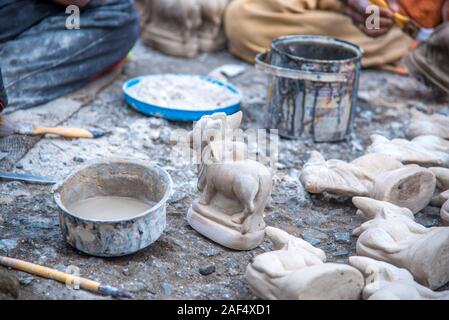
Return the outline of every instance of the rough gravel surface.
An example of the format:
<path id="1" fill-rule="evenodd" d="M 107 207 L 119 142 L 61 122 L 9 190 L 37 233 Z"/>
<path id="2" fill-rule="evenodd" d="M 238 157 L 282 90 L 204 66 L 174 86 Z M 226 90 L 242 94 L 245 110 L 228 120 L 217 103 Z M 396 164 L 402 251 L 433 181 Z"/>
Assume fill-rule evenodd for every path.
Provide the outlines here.
<path id="1" fill-rule="evenodd" d="M 163 73 L 194 73 L 206 75 L 215 68 L 228 63 L 241 63 L 227 53 L 204 54 L 192 60 L 169 57 L 138 45 L 120 78 L 101 92 L 97 98 L 71 117 L 65 125 L 97 128 L 110 131 L 109 135 L 96 140 L 67 140 L 56 138 L 43 138 L 15 166 L 16 171 L 62 178 L 79 165 L 94 158 L 114 156 L 132 157 L 159 164 L 169 172 L 174 182 L 174 192 L 167 207 L 167 227 L 160 239 L 148 248 L 132 256 L 110 259 L 91 257 L 77 251 L 65 243 L 59 230 L 58 212 L 51 194 L 51 187 L 13 182 L 0 182 L 0 254 L 23 259 L 62 270 L 72 266 L 78 267 L 81 275 L 108 284 L 129 289 L 137 299 L 256 299 L 245 285 L 243 276 L 247 265 L 254 256 L 270 249 L 271 245 L 267 239 L 259 248 L 249 252 L 238 252 L 224 248 L 201 236 L 186 223 L 186 215 L 189 205 L 198 195 L 196 188 L 196 171 L 194 166 L 174 161 L 168 155 L 174 150 L 170 136 L 175 129 L 190 129 L 192 124 L 173 123 L 162 119 L 145 117 L 128 107 L 123 100 L 121 86 L 125 80 L 139 75 Z M 280 140 L 280 149 L 271 204 L 266 210 L 266 223 L 302 237 L 307 241 L 325 251 L 329 261 L 344 263 L 355 253 L 356 239 L 350 235 L 352 230 L 361 223 L 349 201 L 337 201 L 307 194 L 298 179 L 301 169 L 311 150 L 319 150 L 328 158 L 350 160 L 361 155 L 369 143 L 369 134 L 378 133 L 390 137 L 404 137 L 404 126 L 409 116 L 409 109 L 414 108 L 427 112 L 438 112 L 449 114 L 449 104 L 444 101 L 436 101 L 433 94 L 409 78 L 378 71 L 365 70 L 362 75 L 354 134 L 349 141 L 330 144 L 315 144 L 308 139 Z M 244 128 L 264 126 L 261 119 L 266 91 L 266 77 L 248 66 L 246 72 L 230 81 L 243 91 Z M 71 290 L 58 283 L 18 272 L 6 271 L 17 276 L 20 282 L 20 299 L 110 299 L 79 290 Z M 438 208 L 427 207 L 418 217 L 418 221 L 427 226 L 440 225 Z"/>

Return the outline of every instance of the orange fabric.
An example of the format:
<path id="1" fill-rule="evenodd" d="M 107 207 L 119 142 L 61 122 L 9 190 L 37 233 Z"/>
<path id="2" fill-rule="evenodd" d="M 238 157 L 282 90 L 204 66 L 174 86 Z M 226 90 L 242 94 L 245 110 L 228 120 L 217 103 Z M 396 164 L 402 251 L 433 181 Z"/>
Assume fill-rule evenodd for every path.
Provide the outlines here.
<path id="1" fill-rule="evenodd" d="M 410 17 L 423 27 L 428 28 L 433 28 L 440 24 L 443 19 L 442 14 L 442 10 L 445 0 L 398 0 L 402 8 L 402 13 Z"/>

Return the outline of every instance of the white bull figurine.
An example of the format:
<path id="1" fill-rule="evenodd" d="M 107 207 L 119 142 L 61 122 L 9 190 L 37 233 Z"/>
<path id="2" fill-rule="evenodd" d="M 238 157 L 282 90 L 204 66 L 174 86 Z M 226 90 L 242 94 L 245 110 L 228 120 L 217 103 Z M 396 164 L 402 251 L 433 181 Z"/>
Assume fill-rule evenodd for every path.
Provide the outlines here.
<path id="1" fill-rule="evenodd" d="M 193 228 L 207 237 L 225 246 L 239 250 L 248 250 L 258 246 L 263 240 L 265 224 L 263 220 L 264 210 L 270 198 L 272 186 L 272 178 L 271 171 L 259 162 L 247 158 L 247 149 L 244 143 L 225 139 L 225 130 L 237 130 L 241 121 L 241 112 L 231 116 L 216 114 L 202 118 L 195 126 L 191 134 L 192 140 L 192 146 L 196 153 L 202 155 L 199 166 L 198 189 L 202 192 L 202 196 L 194 202 L 188 213 L 188 221 Z"/>

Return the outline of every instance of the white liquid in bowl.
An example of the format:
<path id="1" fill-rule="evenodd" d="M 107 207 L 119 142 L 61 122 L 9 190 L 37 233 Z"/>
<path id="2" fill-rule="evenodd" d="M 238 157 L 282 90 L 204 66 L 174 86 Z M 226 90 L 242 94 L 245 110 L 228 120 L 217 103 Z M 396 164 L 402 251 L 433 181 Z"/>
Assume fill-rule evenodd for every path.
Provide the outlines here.
<path id="1" fill-rule="evenodd" d="M 105 196 L 96 197 L 85 199 L 66 206 L 69 212 L 78 217 L 86 219 L 90 219 L 112 221 L 126 220 L 137 216 L 150 209 L 155 204 L 150 204 L 134 198 L 127 197 Z"/>

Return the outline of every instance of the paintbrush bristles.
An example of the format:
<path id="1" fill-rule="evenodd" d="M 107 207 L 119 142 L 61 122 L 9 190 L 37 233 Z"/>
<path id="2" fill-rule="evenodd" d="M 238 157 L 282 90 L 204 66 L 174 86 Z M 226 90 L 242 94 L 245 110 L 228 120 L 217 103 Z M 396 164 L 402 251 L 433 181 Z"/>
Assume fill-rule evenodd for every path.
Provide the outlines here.
<path id="1" fill-rule="evenodd" d="M 407 23 L 406 23 L 403 29 L 403 31 L 414 39 L 415 39 L 420 32 L 421 31 L 421 27 L 415 22 L 412 20 L 411 20 Z"/>
<path id="2" fill-rule="evenodd" d="M 15 133 L 15 127 L 13 123 L 9 120 L 3 116 L 0 116 L 0 138 L 9 136 Z"/>

